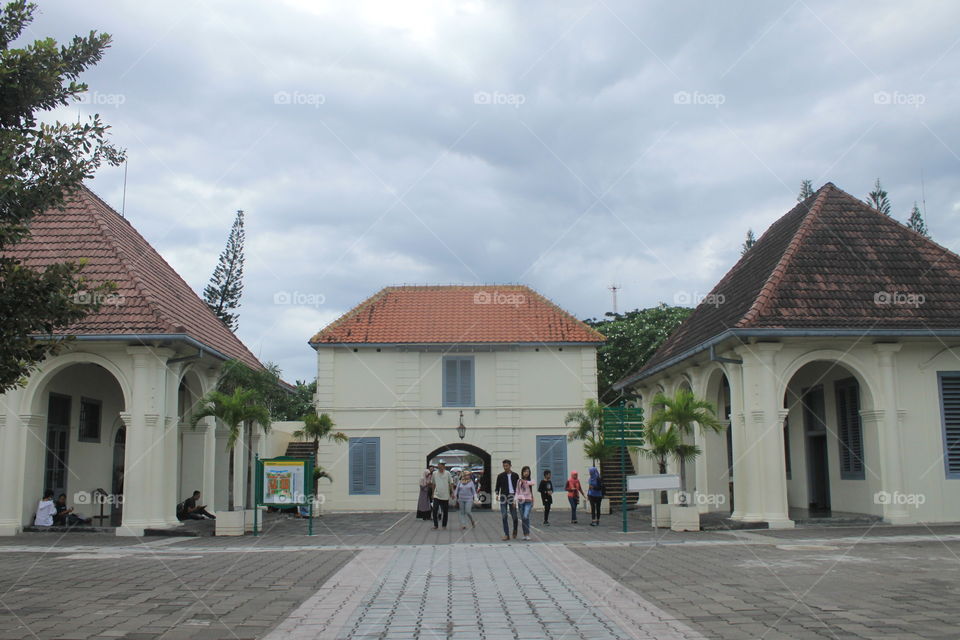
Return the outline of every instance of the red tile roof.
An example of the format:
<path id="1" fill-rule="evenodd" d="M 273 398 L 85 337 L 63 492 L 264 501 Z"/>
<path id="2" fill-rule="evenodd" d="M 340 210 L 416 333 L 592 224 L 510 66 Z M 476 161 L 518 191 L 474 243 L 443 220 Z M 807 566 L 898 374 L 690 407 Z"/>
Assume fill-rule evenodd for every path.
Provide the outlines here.
<path id="1" fill-rule="evenodd" d="M 30 226 L 31 235 L 7 252 L 35 269 L 57 262 L 86 260 L 81 273 L 94 285 L 109 281 L 116 283 L 117 291 L 104 299 L 100 309 L 73 325 L 56 331 L 56 335 L 186 335 L 230 358 L 236 358 L 255 368 L 262 368 L 261 363 L 217 317 L 178 274 L 128 222 L 88 189 L 84 187 L 68 197 L 62 210 L 51 210 L 35 217 Z"/>
<path id="2" fill-rule="evenodd" d="M 456 286 L 396 286 L 383 289 L 316 334 L 310 341 L 310 345 L 337 344 L 466 344 L 489 343 L 601 343 L 604 337 L 528 287 L 517 285 Z"/>
<path id="3" fill-rule="evenodd" d="M 618 383 L 636 380 L 667 362 L 731 329 L 886 330 L 917 330 L 960 329 L 960 257 L 833 185 L 828 183 L 773 224 L 750 251 L 741 258 L 679 328 L 664 343 L 643 368 Z"/>

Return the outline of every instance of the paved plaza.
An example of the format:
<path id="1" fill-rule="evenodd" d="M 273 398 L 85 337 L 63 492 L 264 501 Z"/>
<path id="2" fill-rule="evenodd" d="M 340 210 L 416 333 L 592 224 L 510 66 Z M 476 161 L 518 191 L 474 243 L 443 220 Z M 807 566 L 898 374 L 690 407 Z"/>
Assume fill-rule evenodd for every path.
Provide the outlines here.
<path id="1" fill-rule="evenodd" d="M 446 532 L 402 513 L 373 514 L 328 514 L 319 519 L 314 537 L 308 537 L 302 520 L 268 518 L 264 535 L 254 538 L 170 537 L 124 538 L 92 533 L 40 533 L 0 539 L 0 639 L 209 639 L 484 638 L 616 639 L 745 638 L 783 639 L 856 638 L 960 638 L 960 526 L 867 527 L 679 533 L 645 529 L 622 533 L 613 517 L 597 528 L 563 523 L 534 529 L 532 542 L 500 542 L 499 514 L 477 513 L 478 528 L 461 531 L 454 518 Z"/>

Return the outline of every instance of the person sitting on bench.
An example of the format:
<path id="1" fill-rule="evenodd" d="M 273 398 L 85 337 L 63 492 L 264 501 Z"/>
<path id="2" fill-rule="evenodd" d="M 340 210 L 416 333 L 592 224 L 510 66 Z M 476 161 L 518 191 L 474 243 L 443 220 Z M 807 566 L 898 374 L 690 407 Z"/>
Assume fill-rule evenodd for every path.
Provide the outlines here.
<path id="1" fill-rule="evenodd" d="M 56 513 L 54 516 L 54 524 L 60 526 L 65 526 L 88 525 L 92 523 L 92 518 L 84 518 L 79 514 L 74 514 L 74 508 L 68 508 L 66 501 L 66 494 L 61 493 L 58 497 L 55 503 Z"/>
<path id="2" fill-rule="evenodd" d="M 210 513 L 206 510 L 206 505 L 197 505 L 201 495 L 201 491 L 194 491 L 191 497 L 187 498 L 181 505 L 181 512 L 178 516 L 180 520 L 193 519 L 193 520 L 216 519 L 214 515 Z"/>

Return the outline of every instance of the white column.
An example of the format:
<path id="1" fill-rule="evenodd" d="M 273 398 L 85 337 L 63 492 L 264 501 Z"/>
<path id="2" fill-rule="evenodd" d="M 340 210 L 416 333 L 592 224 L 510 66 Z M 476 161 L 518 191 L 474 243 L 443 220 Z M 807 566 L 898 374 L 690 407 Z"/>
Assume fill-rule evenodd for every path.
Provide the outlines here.
<path id="1" fill-rule="evenodd" d="M 20 400 L 20 389 L 13 389 L 2 396 L 2 405 L 4 412 L 0 414 L 0 536 L 16 535 L 22 529 L 24 506 L 23 480 L 24 442 L 24 427 L 17 412 Z"/>
<path id="2" fill-rule="evenodd" d="M 245 428 L 240 424 L 239 433 L 233 452 L 234 466 L 234 505 L 236 510 L 240 510 L 244 507 L 245 499 L 245 487 L 246 439 Z"/>
<path id="3" fill-rule="evenodd" d="M 880 376 L 881 391 L 878 398 L 874 398 L 875 408 L 881 412 L 876 431 L 879 437 L 879 449 L 882 463 L 881 470 L 881 482 L 882 490 L 892 495 L 904 491 L 901 451 L 902 446 L 895 375 L 895 365 L 894 356 L 900 350 L 902 345 L 897 343 L 874 344 Z M 911 521 L 905 505 L 896 504 L 891 499 L 883 507 L 884 519 L 894 525 Z"/>
<path id="4" fill-rule="evenodd" d="M 163 444 L 165 381 L 161 375 L 165 370 L 165 357 L 149 347 L 131 347 L 126 350 L 133 360 L 132 404 L 121 416 L 127 428 L 124 468 L 124 502 L 122 524 L 117 530 L 117 536 L 142 536 L 145 528 L 164 528 L 169 526 L 164 517 L 163 465 L 164 453 Z"/>
<path id="5" fill-rule="evenodd" d="M 205 503 L 211 505 L 211 510 L 217 509 L 216 498 L 216 449 L 217 445 L 215 419 L 209 416 L 197 423 L 196 430 L 202 437 L 202 479 L 200 489 Z M 185 489 L 192 491 L 193 487 Z"/>
<path id="6" fill-rule="evenodd" d="M 762 521 L 762 508 L 759 504 L 759 495 L 761 479 L 761 473 L 758 461 L 757 444 L 748 436 L 747 415 L 749 404 L 744 387 L 744 366 L 731 367 L 729 382 L 731 387 L 732 457 L 733 461 L 734 509 L 731 515 L 731 519 L 752 522 Z M 746 347 L 742 347 L 736 351 L 741 358 L 745 358 Z"/>
<path id="7" fill-rule="evenodd" d="M 781 411 L 782 403 L 777 400 L 775 382 L 777 377 L 775 359 L 776 354 L 783 346 L 779 343 L 757 343 L 744 358 L 744 373 L 745 397 L 749 398 L 753 423 L 753 438 L 758 442 L 757 451 L 761 473 L 760 506 L 762 510 L 762 519 L 768 522 L 770 528 L 792 528 L 795 524 L 789 519 L 785 470 L 785 462 Z"/>

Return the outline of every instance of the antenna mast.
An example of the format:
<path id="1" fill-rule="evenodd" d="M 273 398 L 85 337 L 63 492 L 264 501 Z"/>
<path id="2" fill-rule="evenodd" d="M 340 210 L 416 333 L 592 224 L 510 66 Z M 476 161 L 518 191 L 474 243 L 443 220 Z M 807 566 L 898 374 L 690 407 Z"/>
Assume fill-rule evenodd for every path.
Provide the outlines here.
<path id="1" fill-rule="evenodd" d="M 621 289 L 622 287 L 616 284 L 611 284 L 608 288 L 612 293 L 612 309 L 614 314 L 618 314 L 617 297 L 617 291 Z"/>

